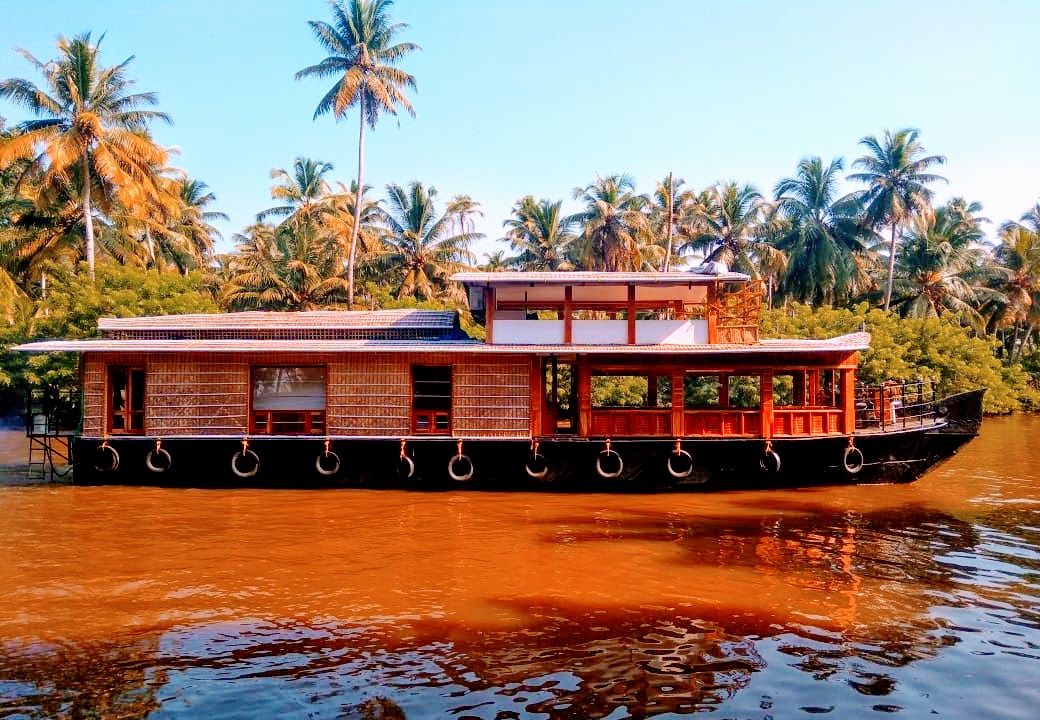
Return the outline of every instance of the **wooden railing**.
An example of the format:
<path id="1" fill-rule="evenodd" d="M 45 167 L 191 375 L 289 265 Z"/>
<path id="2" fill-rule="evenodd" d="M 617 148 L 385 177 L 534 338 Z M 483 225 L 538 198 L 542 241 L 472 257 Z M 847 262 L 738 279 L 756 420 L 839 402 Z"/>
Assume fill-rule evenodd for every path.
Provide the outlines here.
<path id="1" fill-rule="evenodd" d="M 837 408 L 820 408 L 799 407 L 795 408 L 775 408 L 773 412 L 773 436 L 796 436 L 838 434 L 843 433 L 843 422 L 844 412 Z"/>
<path id="2" fill-rule="evenodd" d="M 673 434 L 671 426 L 671 408 L 594 408 L 591 413 L 591 423 L 590 434 L 594 436 L 620 437 L 629 436 L 669 436 Z"/>
<path id="3" fill-rule="evenodd" d="M 684 435 L 688 437 L 701 436 L 761 436 L 762 432 L 761 409 L 720 409 L 716 410 L 684 410 Z"/>

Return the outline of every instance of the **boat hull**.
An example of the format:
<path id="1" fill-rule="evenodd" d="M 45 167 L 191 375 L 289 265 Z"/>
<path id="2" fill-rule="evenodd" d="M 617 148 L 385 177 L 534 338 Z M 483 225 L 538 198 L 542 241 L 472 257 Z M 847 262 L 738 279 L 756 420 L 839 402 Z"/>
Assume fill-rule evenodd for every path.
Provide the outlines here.
<path id="1" fill-rule="evenodd" d="M 79 437 L 74 442 L 75 482 L 82 484 L 140 484 L 191 487 L 394 487 L 416 489 L 460 488 L 630 492 L 804 486 L 849 483 L 907 482 L 915 480 L 976 436 L 981 419 L 981 390 L 948 397 L 940 403 L 941 422 L 857 433 L 851 443 L 863 456 L 848 455 L 849 437 L 837 435 L 773 439 L 770 456 L 762 438 L 683 438 L 677 455 L 674 439 L 613 439 L 607 453 L 607 438 L 547 438 L 538 440 L 538 458 L 533 460 L 530 440 L 464 440 L 461 460 L 456 440 L 449 438 L 408 439 L 404 462 L 399 439 L 331 438 L 326 455 L 325 438 L 292 436 L 249 438 L 248 454 L 242 455 L 241 438 L 217 437 L 164 438 L 156 454 L 154 437 L 110 437 L 106 443 L 118 453 L 118 467 L 111 468 L 113 457 L 101 438 Z"/>

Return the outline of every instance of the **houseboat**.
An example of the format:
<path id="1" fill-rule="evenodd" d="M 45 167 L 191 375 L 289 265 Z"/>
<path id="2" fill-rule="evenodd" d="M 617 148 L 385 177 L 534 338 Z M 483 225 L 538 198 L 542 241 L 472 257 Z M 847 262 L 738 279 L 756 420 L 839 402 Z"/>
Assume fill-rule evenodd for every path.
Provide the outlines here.
<path id="1" fill-rule="evenodd" d="M 76 482 L 266 486 L 391 485 L 419 488 L 459 485 L 641 491 L 704 486 L 715 488 L 913 480 L 976 435 L 980 422 L 982 390 L 939 399 L 925 382 L 865 388 L 856 384 L 857 359 L 871 339 L 864 331 L 830 339 L 760 339 L 761 285 L 744 274 L 725 273 L 469 272 L 453 276 L 465 287 L 473 316 L 486 329 L 486 340 L 474 340 L 461 330 L 458 313 L 419 310 L 264 312 L 101 319 L 98 339 L 32 342 L 16 349 L 27 352 L 73 352 L 81 354 L 82 414 L 72 445 Z"/>

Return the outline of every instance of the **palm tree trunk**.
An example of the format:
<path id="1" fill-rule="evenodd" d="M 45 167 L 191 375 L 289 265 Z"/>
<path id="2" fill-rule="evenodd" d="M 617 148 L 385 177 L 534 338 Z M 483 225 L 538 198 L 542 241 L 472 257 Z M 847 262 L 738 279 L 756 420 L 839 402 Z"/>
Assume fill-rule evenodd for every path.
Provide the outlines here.
<path id="1" fill-rule="evenodd" d="M 82 157 L 82 167 L 83 173 L 82 209 L 85 234 L 86 256 L 90 281 L 95 282 L 95 242 L 92 215 L 90 188 L 89 157 L 85 148 Z"/>
<path id="2" fill-rule="evenodd" d="M 672 179 L 672 173 L 669 173 L 668 204 L 667 249 L 663 271 L 668 272 L 669 270 L 673 244 L 674 206 L 674 183 Z"/>
<path id="3" fill-rule="evenodd" d="M 365 96 L 362 92 L 360 102 L 360 110 L 357 184 L 353 222 L 348 262 L 348 310 L 354 310 L 356 249 L 359 234 L 363 191 L 364 145 L 364 130 L 366 109 Z"/>
<path id="4" fill-rule="evenodd" d="M 889 310 L 893 287 L 895 255 L 896 253 L 896 246 L 897 224 L 893 223 L 891 232 L 890 249 L 890 255 L 888 265 L 888 274 L 887 285 L 884 308 L 885 312 Z"/>
<path id="5" fill-rule="evenodd" d="M 1017 325 L 1016 327 L 1015 340 L 1012 345 L 1012 350 L 1010 358 L 1011 362 L 1017 362 L 1021 357 L 1035 328 L 1033 323 L 1027 324 L 1027 326 L 1025 335 L 1019 343 L 1018 338 Z"/>

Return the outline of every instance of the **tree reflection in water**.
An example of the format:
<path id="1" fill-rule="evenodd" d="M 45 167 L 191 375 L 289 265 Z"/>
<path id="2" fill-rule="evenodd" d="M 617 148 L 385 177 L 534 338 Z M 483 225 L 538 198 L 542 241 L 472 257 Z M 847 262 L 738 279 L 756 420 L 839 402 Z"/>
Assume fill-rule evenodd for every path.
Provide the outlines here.
<path id="1" fill-rule="evenodd" d="M 392 717 L 397 705 L 410 716 L 605 718 L 620 707 L 632 718 L 721 708 L 769 666 L 757 648 L 768 637 L 792 666 L 822 681 L 838 676 L 856 693 L 872 700 L 875 712 L 900 709 L 877 702 L 898 687 L 898 672 L 885 672 L 937 654 L 959 636 L 930 610 L 940 597 L 944 605 L 956 604 L 959 591 L 1007 602 L 1035 585 L 1036 558 L 1018 558 L 1021 578 L 986 579 L 995 557 L 979 557 L 980 531 L 950 515 L 921 508 L 845 512 L 788 501 L 760 499 L 749 516 L 627 514 L 624 518 L 576 516 L 546 520 L 542 543 L 667 543 L 679 550 L 673 563 L 716 568 L 720 588 L 689 588 L 688 603 L 616 607 L 564 603 L 534 594 L 496 600 L 507 615 L 524 619 L 510 628 L 412 615 L 373 617 L 364 622 L 282 620 L 170 625 L 150 633 L 57 645 L 8 646 L 0 664 L 3 692 L 0 717 L 141 717 L 150 713 L 203 717 L 303 716 L 319 711 L 345 717 Z M 1010 603 L 1021 624 L 1037 628 L 1036 607 Z M 758 593 L 757 598 L 725 597 L 737 589 Z M 950 558 L 974 558 L 977 568 Z"/>

